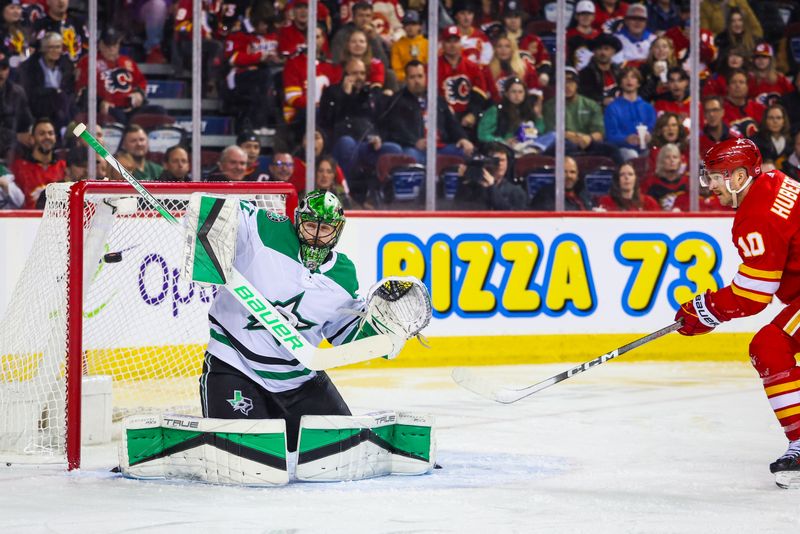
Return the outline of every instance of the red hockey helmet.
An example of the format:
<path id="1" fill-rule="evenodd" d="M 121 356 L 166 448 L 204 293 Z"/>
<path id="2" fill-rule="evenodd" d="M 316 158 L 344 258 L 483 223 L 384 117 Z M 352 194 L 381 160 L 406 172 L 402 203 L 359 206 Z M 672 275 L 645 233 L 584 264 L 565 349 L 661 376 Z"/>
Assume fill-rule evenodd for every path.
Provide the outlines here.
<path id="1" fill-rule="evenodd" d="M 762 155 L 753 141 L 745 138 L 733 138 L 718 143 L 710 148 L 706 153 L 703 160 L 705 174 L 717 172 L 730 176 L 734 170 L 740 167 L 744 167 L 749 177 L 754 178 L 761 174 Z"/>

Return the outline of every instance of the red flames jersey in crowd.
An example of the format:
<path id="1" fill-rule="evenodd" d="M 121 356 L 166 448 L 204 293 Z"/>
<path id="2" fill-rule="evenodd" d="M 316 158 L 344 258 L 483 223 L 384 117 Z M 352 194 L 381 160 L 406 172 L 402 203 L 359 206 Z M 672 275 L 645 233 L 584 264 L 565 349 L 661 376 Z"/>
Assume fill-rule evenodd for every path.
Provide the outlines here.
<path id="1" fill-rule="evenodd" d="M 35 209 L 37 200 L 48 184 L 63 181 L 66 167 L 66 162 L 63 160 L 57 160 L 45 167 L 34 161 L 24 157 L 16 157 L 10 169 L 15 178 L 15 181 L 25 195 L 25 203 L 22 208 L 29 209 Z"/>
<path id="2" fill-rule="evenodd" d="M 297 28 L 293 23 L 291 25 L 280 28 L 278 35 L 278 44 L 280 54 L 285 57 L 290 57 L 302 53 L 306 47 L 305 33 Z"/>
<path id="3" fill-rule="evenodd" d="M 673 182 L 668 182 L 653 175 L 644 181 L 641 186 L 641 192 L 649 195 L 656 199 L 663 211 L 671 211 L 675 208 L 678 197 L 689 194 L 689 180 L 688 175 L 684 174 L 677 180 Z"/>
<path id="4" fill-rule="evenodd" d="M 749 96 L 764 106 L 768 106 L 775 103 L 779 103 L 780 97 L 785 94 L 792 92 L 794 88 L 792 83 L 787 77 L 780 73 L 776 73 L 776 80 L 773 82 L 763 79 L 757 79 L 751 75 L 748 80 L 749 92 Z"/>
<path id="5" fill-rule="evenodd" d="M 178 0 L 175 11 L 174 34 L 176 39 L 186 40 L 191 38 L 193 17 L 192 0 Z M 214 15 L 220 4 L 214 0 L 202 0 L 203 9 L 201 15 L 201 34 L 204 39 L 212 37 L 212 29 L 209 21 L 209 17 Z"/>
<path id="6" fill-rule="evenodd" d="M 523 59 L 532 63 L 534 67 L 539 68 L 543 65 L 547 65 L 551 63 L 551 59 L 550 54 L 543 42 L 537 35 L 531 34 L 523 37 L 519 45 L 520 52 Z"/>
<path id="7" fill-rule="evenodd" d="M 493 54 L 493 48 L 486 34 L 482 31 L 476 28 L 470 28 L 469 34 L 461 34 L 462 53 L 464 57 L 479 65 L 486 65 L 491 61 Z"/>
<path id="8" fill-rule="evenodd" d="M 628 2 L 620 1 L 615 9 L 610 13 L 600 6 L 601 2 L 595 2 L 596 6 L 595 15 L 592 25 L 595 28 L 606 33 L 612 33 L 618 30 L 617 25 L 621 23 L 628 9 Z"/>
<path id="9" fill-rule="evenodd" d="M 680 101 L 675 101 L 664 99 L 656 99 L 653 104 L 658 116 L 659 116 L 666 112 L 672 112 L 678 114 L 681 118 L 683 124 L 687 129 L 690 128 L 690 105 L 691 101 L 690 96 Z"/>
<path id="10" fill-rule="evenodd" d="M 724 101 L 724 121 L 734 130 L 743 136 L 748 137 L 752 137 L 758 130 L 765 108 L 764 106 L 752 99 L 748 99 L 744 106 L 738 106 L 726 98 Z"/>
<path id="11" fill-rule="evenodd" d="M 440 55 L 438 65 L 439 91 L 454 113 L 462 113 L 466 111 L 469 103 L 471 92 L 474 90 L 487 99 L 488 93 L 481 67 L 467 59 L 462 57 L 454 67 L 444 57 Z"/>
<path id="12" fill-rule="evenodd" d="M 727 81 L 725 77 L 717 72 L 708 77 L 703 85 L 701 93 L 702 97 L 714 95 L 725 97 L 727 94 Z"/>
<path id="13" fill-rule="evenodd" d="M 99 99 L 109 102 L 112 106 L 122 108 L 130 108 L 130 95 L 138 91 L 145 95 L 147 82 L 134 60 L 121 54 L 115 62 L 109 62 L 98 53 L 97 62 L 97 91 Z M 88 85 L 88 56 L 84 55 L 77 64 L 78 76 L 76 82 L 76 91 L 79 92 Z"/>
<path id="14" fill-rule="evenodd" d="M 665 32 L 665 36 L 669 37 L 673 42 L 674 50 L 676 59 L 680 62 L 686 61 L 690 42 L 687 33 L 679 26 L 674 26 Z M 714 35 L 710 31 L 701 28 L 700 33 L 700 61 L 705 64 L 710 64 L 717 58 L 718 50 L 714 42 Z M 701 69 L 705 72 L 705 65 L 701 65 Z M 702 73 L 700 77 L 704 77 Z"/>
<path id="15" fill-rule="evenodd" d="M 788 303 L 800 295 L 800 210 L 797 205 L 800 194 L 800 183 L 776 169 L 756 177 L 736 212 L 732 229 L 732 239 L 742 261 L 741 265 L 731 284 L 711 295 L 714 304 L 728 310 L 739 311 L 738 316 L 755 313 L 772 300 L 773 294 L 783 302 Z"/>
<path id="16" fill-rule="evenodd" d="M 373 57 L 371 60 L 367 70 L 367 82 L 372 86 L 383 87 L 385 80 L 385 67 L 382 61 Z"/>
<path id="17" fill-rule="evenodd" d="M 283 73 L 285 103 L 284 108 L 284 117 L 287 122 L 291 122 L 296 114 L 297 110 L 304 109 L 307 102 L 307 85 L 306 54 L 302 54 L 287 60 Z M 322 90 L 329 86 L 340 82 L 342 75 L 341 68 L 331 63 L 323 61 L 316 61 L 316 104 L 319 105 Z"/>
<path id="18" fill-rule="evenodd" d="M 493 102 L 500 103 L 502 100 L 505 85 L 510 79 L 517 78 L 517 74 L 510 70 L 500 72 L 497 78 L 494 77 L 491 70 L 488 65 L 484 69 L 484 76 Z M 536 69 L 530 62 L 523 61 L 525 68 L 525 73 L 522 80 L 528 90 L 528 94 L 540 94 L 538 76 Z"/>
<path id="19" fill-rule="evenodd" d="M 240 71 L 259 65 L 262 61 L 262 54 L 265 52 L 274 54 L 277 58 L 278 42 L 277 34 L 259 34 L 249 33 L 245 31 L 238 31 L 229 35 L 225 42 L 225 55 L 226 59 L 235 70 Z"/>

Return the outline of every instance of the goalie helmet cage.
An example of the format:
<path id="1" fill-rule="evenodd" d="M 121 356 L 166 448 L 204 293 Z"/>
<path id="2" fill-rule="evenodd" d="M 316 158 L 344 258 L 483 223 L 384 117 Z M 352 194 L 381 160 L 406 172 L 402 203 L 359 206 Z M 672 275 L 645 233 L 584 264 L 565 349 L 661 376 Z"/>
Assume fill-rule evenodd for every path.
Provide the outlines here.
<path id="1" fill-rule="evenodd" d="M 111 384 L 114 421 L 130 414 L 166 411 L 200 415 L 198 378 L 209 333 L 207 314 L 215 289 L 179 279 L 183 239 L 181 228 L 172 227 L 125 182 L 80 182 L 71 184 L 51 184 L 47 189 L 47 202 L 32 248 L 0 324 L 0 458 L 9 462 L 32 463 L 65 462 L 68 469 L 80 468 L 81 452 L 82 391 L 83 381 L 93 378 Z M 232 195 L 258 206 L 293 218 L 298 199 L 294 187 L 288 183 L 266 182 L 218 183 L 145 183 L 146 188 L 180 219 L 192 192 L 200 191 L 216 195 Z"/>

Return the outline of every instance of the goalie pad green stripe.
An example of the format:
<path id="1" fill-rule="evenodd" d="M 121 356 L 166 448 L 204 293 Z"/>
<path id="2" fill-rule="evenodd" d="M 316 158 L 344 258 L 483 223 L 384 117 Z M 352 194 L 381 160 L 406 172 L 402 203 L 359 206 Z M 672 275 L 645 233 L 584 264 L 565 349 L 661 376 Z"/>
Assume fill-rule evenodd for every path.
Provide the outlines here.
<path id="1" fill-rule="evenodd" d="M 162 458 L 204 445 L 209 445 L 217 449 L 278 469 L 286 470 L 286 457 L 283 447 L 283 434 L 269 434 L 249 435 L 226 433 L 201 433 L 170 429 L 159 428 L 153 429 L 127 430 L 127 438 L 129 443 L 128 452 L 129 465 L 132 466 Z M 129 445 L 135 443 L 134 448 Z"/>
<path id="2" fill-rule="evenodd" d="M 434 468 L 436 448 L 432 417 L 407 413 L 382 412 L 364 416 L 303 416 L 300 429 L 296 475 L 299 480 L 318 481 L 354 480 L 392 474 L 416 475 L 426 473 Z"/>
<path id="3" fill-rule="evenodd" d="M 279 485 L 288 483 L 287 455 L 284 420 L 229 420 L 201 418 L 186 416 L 130 416 L 124 420 L 124 438 L 120 447 L 120 467 L 123 474 L 135 478 L 160 478 L 197 480 L 214 483 L 249 485 Z"/>
<path id="4" fill-rule="evenodd" d="M 303 441 L 297 463 L 305 463 L 328 456 L 334 455 L 368 441 L 377 445 L 391 453 L 425 461 L 429 460 L 431 427 L 400 425 L 390 425 L 390 426 L 372 429 L 303 429 Z"/>

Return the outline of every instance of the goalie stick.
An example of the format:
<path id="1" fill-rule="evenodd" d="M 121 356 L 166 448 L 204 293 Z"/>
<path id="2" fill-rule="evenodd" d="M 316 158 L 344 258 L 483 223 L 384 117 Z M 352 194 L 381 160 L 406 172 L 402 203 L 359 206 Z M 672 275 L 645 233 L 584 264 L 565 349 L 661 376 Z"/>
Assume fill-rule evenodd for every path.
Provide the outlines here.
<path id="1" fill-rule="evenodd" d="M 489 381 L 474 371 L 464 368 L 455 368 L 450 375 L 458 385 L 483 397 L 504 404 L 511 404 L 580 373 L 613 359 L 629 351 L 681 328 L 683 321 L 678 321 L 670 325 L 616 349 L 535 384 L 521 388 L 514 388 L 500 385 Z"/>
<path id="2" fill-rule="evenodd" d="M 389 354 L 393 351 L 393 343 L 387 335 L 376 335 L 329 348 L 321 348 L 311 345 L 295 328 L 235 267 L 231 276 L 224 286 L 247 310 L 266 310 L 252 315 L 270 332 L 274 332 L 275 339 L 285 348 L 306 368 L 314 370 L 322 370 L 364 361 Z M 180 223 L 159 200 L 155 197 L 117 161 L 99 141 L 87 131 L 85 124 L 79 123 L 73 130 L 74 135 L 82 139 L 119 173 L 138 193 L 172 225 L 180 227 Z M 288 331 L 288 335 L 283 334 Z"/>

